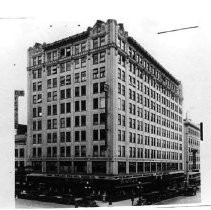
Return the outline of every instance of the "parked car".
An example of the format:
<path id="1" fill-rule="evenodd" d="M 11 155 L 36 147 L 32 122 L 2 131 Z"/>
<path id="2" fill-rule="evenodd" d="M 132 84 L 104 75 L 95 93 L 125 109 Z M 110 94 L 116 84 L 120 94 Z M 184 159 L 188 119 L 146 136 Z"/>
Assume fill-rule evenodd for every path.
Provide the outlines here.
<path id="1" fill-rule="evenodd" d="M 64 194 L 62 197 L 62 201 L 63 203 L 68 205 L 73 204 L 75 204 L 75 197 L 71 194 Z"/>
<path id="2" fill-rule="evenodd" d="M 84 207 L 98 207 L 98 206 L 95 201 L 89 198 L 90 197 L 84 197 L 86 198 L 76 199 L 75 205 L 77 206 Z"/>
<path id="3" fill-rule="evenodd" d="M 196 195 L 197 188 L 195 186 L 193 187 L 189 187 L 191 186 L 187 187 L 184 193 L 184 195 L 188 196 L 192 196 Z"/>

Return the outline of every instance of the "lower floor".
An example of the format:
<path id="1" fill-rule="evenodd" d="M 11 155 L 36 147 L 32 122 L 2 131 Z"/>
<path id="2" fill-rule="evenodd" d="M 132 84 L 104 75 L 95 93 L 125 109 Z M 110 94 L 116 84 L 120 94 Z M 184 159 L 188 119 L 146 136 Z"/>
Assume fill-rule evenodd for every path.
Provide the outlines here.
<path id="1" fill-rule="evenodd" d="M 183 171 L 183 163 L 179 162 L 149 161 L 119 161 L 97 160 L 77 160 L 63 160 L 65 161 L 57 160 L 50 160 L 46 161 L 40 160 L 33 160 L 29 163 L 35 172 L 50 173 L 55 173 L 78 174 L 117 174 L 115 175 L 122 174 L 126 174 L 149 173 L 157 173 L 173 171 Z"/>

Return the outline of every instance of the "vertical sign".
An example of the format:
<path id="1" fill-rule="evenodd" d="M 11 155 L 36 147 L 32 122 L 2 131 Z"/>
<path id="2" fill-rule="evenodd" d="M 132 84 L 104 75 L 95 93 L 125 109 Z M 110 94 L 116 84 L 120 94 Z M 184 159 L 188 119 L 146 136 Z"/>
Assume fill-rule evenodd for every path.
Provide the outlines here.
<path id="1" fill-rule="evenodd" d="M 17 129 L 18 127 L 18 97 L 20 96 L 24 96 L 24 91 L 20 90 L 15 90 L 14 95 L 14 128 Z"/>

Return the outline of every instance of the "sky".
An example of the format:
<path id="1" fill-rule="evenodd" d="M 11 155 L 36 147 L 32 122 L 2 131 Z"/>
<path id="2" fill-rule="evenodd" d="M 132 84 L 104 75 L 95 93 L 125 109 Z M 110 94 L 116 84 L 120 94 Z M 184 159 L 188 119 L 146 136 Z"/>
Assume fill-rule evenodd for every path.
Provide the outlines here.
<path id="1" fill-rule="evenodd" d="M 128 1 L 124 0 L 108 0 L 104 1 L 98 0 L 77 0 L 43 1 L 39 0 L 35 1 L 11 1 L 1 1 L 0 14 L 0 94 L 1 98 L 0 109 L 0 128 L 1 132 L 0 151 L 0 160 L 8 162 L 1 171 L 4 177 L 10 172 L 10 178 L 12 177 L 13 163 L 13 152 L 14 148 L 13 143 L 14 135 L 13 122 L 14 124 L 13 111 L 14 97 L 13 93 L 14 89 L 27 90 L 27 74 L 26 70 L 27 62 L 27 49 L 35 44 L 35 42 L 43 43 L 44 42 L 49 43 L 84 31 L 90 26 L 92 27 L 98 19 L 104 21 L 108 19 L 116 19 L 118 23 L 123 23 L 126 31 L 136 40 L 158 61 L 173 75 L 182 82 L 183 88 L 184 104 L 183 102 L 184 111 L 183 118 L 188 111 L 188 117 L 195 123 L 204 122 L 204 140 L 201 144 L 202 166 L 202 173 L 207 174 L 211 174 L 211 167 L 208 160 L 210 156 L 209 146 L 211 146 L 209 140 L 211 133 L 209 126 L 211 122 L 211 75 L 210 71 L 211 63 L 211 35 L 210 22 L 211 16 L 210 9 L 211 3 L 207 0 L 132 0 Z M 19 98 L 19 123 L 27 124 L 27 93 L 26 96 Z M 162 34 L 157 34 L 157 32 L 186 27 L 191 26 L 199 26 L 198 28 Z M 205 183 L 203 195 L 208 196 L 208 185 Z M 9 195 L 12 187 L 3 190 L 5 194 Z M 0 183 L 4 183 L 3 179 Z"/>

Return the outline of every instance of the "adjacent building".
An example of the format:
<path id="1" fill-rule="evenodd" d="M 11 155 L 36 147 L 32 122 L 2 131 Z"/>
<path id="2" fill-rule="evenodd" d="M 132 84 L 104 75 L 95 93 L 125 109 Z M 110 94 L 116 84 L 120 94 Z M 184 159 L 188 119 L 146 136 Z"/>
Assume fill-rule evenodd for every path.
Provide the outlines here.
<path id="1" fill-rule="evenodd" d="M 27 127 L 26 125 L 18 124 L 17 127 L 17 132 L 15 136 L 15 168 L 18 169 L 23 169 L 26 165 L 26 149 L 27 131 Z"/>
<path id="2" fill-rule="evenodd" d="M 120 176 L 124 175 L 157 176 L 165 174 L 175 174 L 184 173 L 183 116 L 183 107 L 182 84 L 154 58 L 136 41 L 125 30 L 123 25 L 114 20 L 100 21 L 98 20 L 94 26 L 81 33 L 47 44 L 36 44 L 28 49 L 28 65 L 27 69 L 28 91 L 28 132 L 27 136 L 28 154 L 28 163 L 33 167 L 35 172 L 51 174 L 68 174 L 111 175 Z"/>
<path id="3" fill-rule="evenodd" d="M 202 132 L 201 126 L 194 123 L 190 120 L 186 118 L 185 120 L 184 118 L 184 155 L 185 171 L 187 175 L 189 181 L 191 181 L 195 180 L 200 181 L 200 143 L 202 138 L 201 137 L 201 130 Z"/>

